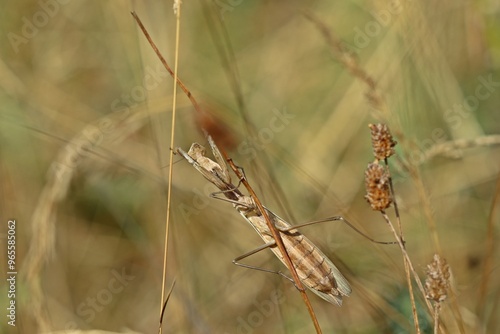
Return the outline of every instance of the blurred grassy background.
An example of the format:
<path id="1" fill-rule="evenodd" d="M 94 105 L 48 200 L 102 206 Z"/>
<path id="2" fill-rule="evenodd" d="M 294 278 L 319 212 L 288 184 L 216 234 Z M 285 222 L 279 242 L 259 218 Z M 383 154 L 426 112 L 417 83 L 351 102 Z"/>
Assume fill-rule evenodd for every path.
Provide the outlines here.
<path id="1" fill-rule="evenodd" d="M 498 178 L 500 155 L 498 146 L 469 148 L 460 152 L 460 157 L 423 159 L 423 151 L 444 140 L 477 139 L 500 133 L 500 6 L 494 1 L 433 2 L 429 1 L 355 1 L 333 2 L 202 0 L 182 4 L 179 75 L 199 102 L 226 126 L 231 156 L 244 170 L 266 206 L 294 224 L 341 213 L 375 239 L 391 240 L 392 236 L 380 215 L 372 211 L 364 200 L 364 169 L 372 159 L 368 123 L 386 121 L 400 143 L 393 167 L 402 166 L 401 160 L 417 169 L 417 177 L 401 168 L 392 169 L 409 253 L 423 280 L 425 267 L 437 250 L 431 239 L 429 214 L 435 222 L 443 255 L 452 267 L 461 320 L 447 301 L 442 313 L 449 333 L 458 333 L 461 325 L 469 333 L 500 333 L 498 251 L 488 252 L 488 244 L 498 242 Z M 47 225 L 56 227 L 55 254 L 36 275 L 43 289 L 43 306 L 52 331 L 68 329 L 155 332 L 159 316 L 173 79 L 168 77 L 129 13 L 135 9 L 167 60 L 173 65 L 175 24 L 171 1 L 23 1 L 2 3 L 0 77 L 0 141 L 2 193 L 2 229 L 9 218 L 17 219 L 17 258 L 20 271 L 30 271 L 24 264 L 29 247 L 51 234 L 40 228 L 37 206 L 51 209 Z M 312 327 L 304 305 L 291 284 L 280 277 L 233 266 L 231 259 L 260 245 L 260 239 L 229 204 L 206 197 L 214 189 L 186 162 L 180 161 L 174 166 L 173 199 L 167 285 L 177 282 L 165 312 L 165 333 L 312 333 Z M 401 255 L 396 246 L 376 246 L 345 226 L 333 223 L 310 227 L 303 231 L 339 264 L 354 287 L 341 309 L 310 296 L 325 333 L 405 333 L 413 331 Z M 368 88 L 341 65 L 315 26 L 303 17 L 302 9 L 316 14 L 357 56 L 360 66 L 373 77 L 390 111 L 381 120 L 365 97 Z M 67 188 L 56 201 L 43 201 L 44 190 L 66 188 L 59 180 L 51 184 L 50 171 L 77 138 L 88 138 L 107 121 L 115 125 L 71 165 Z M 33 305 L 39 302 L 19 275 L 17 328 L 1 323 L 1 332 L 33 333 L 41 329 L 33 317 Z M 206 144 L 196 125 L 197 117 L 187 98 L 180 92 L 175 144 L 187 150 L 194 140 Z M 269 251 L 246 260 L 266 268 L 283 269 Z M 240 87 L 246 111 L 243 117 L 234 92 Z M 2 285 L 0 300 L 7 304 L 6 288 Z M 248 152 L 251 141 L 257 149 Z M 430 321 L 423 315 L 422 326 Z M 232 80 L 235 66 L 239 74 Z"/>

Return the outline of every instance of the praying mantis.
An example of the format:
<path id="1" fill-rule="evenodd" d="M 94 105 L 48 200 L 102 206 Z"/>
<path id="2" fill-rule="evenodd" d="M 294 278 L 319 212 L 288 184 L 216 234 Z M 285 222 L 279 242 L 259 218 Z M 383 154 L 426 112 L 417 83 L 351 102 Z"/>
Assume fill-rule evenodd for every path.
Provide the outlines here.
<path id="1" fill-rule="evenodd" d="M 335 305 L 341 306 L 343 299 L 351 294 L 350 284 L 340 271 L 323 252 L 301 233 L 296 228 L 324 221 L 341 220 L 350 225 L 342 216 L 336 216 L 324 220 L 306 223 L 299 226 L 293 226 L 265 207 L 267 214 L 280 234 L 289 257 L 302 283 L 311 291 L 326 301 Z M 206 152 L 205 148 L 197 143 L 193 143 L 187 153 L 179 147 L 176 151 L 210 182 L 215 185 L 226 198 L 224 200 L 230 202 L 240 214 L 255 230 L 264 241 L 263 245 L 234 259 L 233 263 L 243 267 L 280 274 L 286 278 L 291 279 L 281 273 L 240 263 L 238 261 L 269 247 L 286 267 L 286 262 L 283 255 L 276 246 L 276 242 L 273 237 L 262 214 L 251 197 L 243 194 L 238 188 L 232 184 L 226 162 L 211 136 L 207 134 L 207 139 L 213 153 L 215 161 L 205 156 Z"/>

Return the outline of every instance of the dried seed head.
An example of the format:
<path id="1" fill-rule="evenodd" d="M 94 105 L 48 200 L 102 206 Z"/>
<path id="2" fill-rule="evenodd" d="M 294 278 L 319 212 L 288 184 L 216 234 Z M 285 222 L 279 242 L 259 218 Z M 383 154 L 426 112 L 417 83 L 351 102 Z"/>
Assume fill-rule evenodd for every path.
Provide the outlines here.
<path id="1" fill-rule="evenodd" d="M 182 1 L 180 0 L 174 0 L 173 7 L 173 11 L 176 16 L 182 3 Z"/>
<path id="2" fill-rule="evenodd" d="M 383 160 L 391 156 L 395 153 L 394 147 L 398 142 L 394 141 L 392 136 L 387 125 L 379 123 L 380 124 L 368 124 L 371 131 L 372 146 L 375 158 L 379 160 Z"/>
<path id="3" fill-rule="evenodd" d="M 391 199 L 390 192 L 389 181 L 390 177 L 388 173 L 385 168 L 377 163 L 370 163 L 367 168 L 365 172 L 365 184 L 367 195 L 366 193 L 365 197 L 374 211 L 381 211 L 389 207 L 392 201 Z"/>
<path id="4" fill-rule="evenodd" d="M 427 299 L 432 300 L 436 302 L 441 302 L 445 300 L 447 296 L 447 291 L 449 287 L 450 269 L 445 259 L 443 259 L 437 254 L 435 254 L 432 263 L 427 266 L 427 278 L 425 283 L 426 297 Z"/>

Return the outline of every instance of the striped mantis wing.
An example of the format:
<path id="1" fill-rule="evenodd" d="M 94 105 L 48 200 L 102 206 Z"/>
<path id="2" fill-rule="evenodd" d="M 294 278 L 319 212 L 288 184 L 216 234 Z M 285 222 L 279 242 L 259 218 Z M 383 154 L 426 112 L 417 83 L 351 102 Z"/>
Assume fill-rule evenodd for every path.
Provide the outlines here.
<path id="1" fill-rule="evenodd" d="M 316 246 L 296 229 L 290 229 L 291 225 L 269 210 L 266 209 L 269 216 L 281 234 L 282 239 L 289 256 L 293 263 L 299 277 L 304 285 L 321 298 L 333 304 L 341 306 L 343 296 L 349 296 L 352 290 L 347 280 L 329 258 Z M 261 215 L 249 215 L 240 210 L 240 213 L 254 228 L 266 244 L 274 242 L 270 232 L 264 219 Z M 271 250 L 281 261 L 286 267 L 286 263 L 278 248 L 271 246 Z M 288 230 L 285 232 L 280 232 L 283 230 Z"/>

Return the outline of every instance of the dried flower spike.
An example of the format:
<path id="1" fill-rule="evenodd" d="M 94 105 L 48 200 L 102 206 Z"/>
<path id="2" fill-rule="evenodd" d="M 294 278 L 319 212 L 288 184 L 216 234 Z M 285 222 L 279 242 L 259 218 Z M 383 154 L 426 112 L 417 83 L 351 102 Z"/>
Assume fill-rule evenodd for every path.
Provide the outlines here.
<path id="1" fill-rule="evenodd" d="M 174 0 L 173 7 L 174 16 L 175 15 L 177 15 L 180 7 L 182 3 L 182 1 L 180 0 Z"/>
<path id="2" fill-rule="evenodd" d="M 389 185 L 390 177 L 388 173 L 385 168 L 377 163 L 370 163 L 367 168 L 365 172 L 365 184 L 367 195 L 366 193 L 365 197 L 374 211 L 381 211 L 389 207 L 392 201 L 390 193 L 390 189 Z"/>
<path id="3" fill-rule="evenodd" d="M 395 153 L 394 147 L 397 143 L 393 138 L 391 134 L 387 125 L 379 123 L 380 124 L 369 124 L 369 126 L 371 133 L 372 144 L 374 155 L 377 160 L 383 160 L 391 156 Z"/>
<path id="4" fill-rule="evenodd" d="M 437 254 L 435 254 L 432 263 L 427 266 L 427 278 L 425 284 L 426 294 L 426 298 L 434 301 L 438 303 L 444 301 L 447 296 L 447 291 L 449 287 L 450 269 L 445 259 L 443 259 Z"/>

